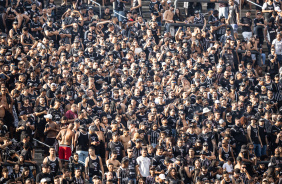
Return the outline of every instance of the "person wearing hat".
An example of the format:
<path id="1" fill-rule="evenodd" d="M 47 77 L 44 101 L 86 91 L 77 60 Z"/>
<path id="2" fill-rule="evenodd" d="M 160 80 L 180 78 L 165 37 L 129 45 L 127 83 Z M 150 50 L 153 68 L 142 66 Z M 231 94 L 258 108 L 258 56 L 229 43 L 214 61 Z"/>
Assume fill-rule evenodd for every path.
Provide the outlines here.
<path id="1" fill-rule="evenodd" d="M 251 123 L 247 128 L 247 132 L 249 139 L 249 140 L 254 146 L 254 150 L 257 157 L 260 157 L 261 155 L 261 150 L 263 146 L 260 136 L 259 132 L 259 128 L 257 124 L 257 118 L 254 116 L 252 116 L 251 119 Z"/>
<path id="2" fill-rule="evenodd" d="M 51 119 L 53 118 L 51 114 L 46 114 L 48 115 L 44 115 L 44 117 L 46 121 L 45 129 L 44 130 L 44 134 L 46 135 L 45 144 L 49 145 L 50 146 L 54 146 L 57 134 L 58 134 L 60 128 L 58 124 Z M 46 150 L 45 148 L 46 157 L 48 152 L 48 147 Z"/>
<path id="3" fill-rule="evenodd" d="M 79 104 L 78 102 L 78 112 L 82 111 L 80 110 L 85 110 L 89 107 L 91 106 L 88 104 L 88 102 L 89 98 L 87 94 L 85 94 L 82 96 L 82 100 Z"/>
<path id="4" fill-rule="evenodd" d="M 79 161 L 84 162 L 85 162 L 85 160 L 88 155 L 88 148 L 90 145 L 90 135 L 88 133 L 88 129 L 86 125 L 85 124 L 81 124 L 79 128 L 79 131 L 77 131 L 75 136 L 74 143 L 75 144 L 73 144 L 76 149 L 76 153 L 77 153 L 79 157 Z"/>
<path id="5" fill-rule="evenodd" d="M 228 39 L 235 40 L 234 35 L 233 37 L 231 29 L 233 28 L 227 27 L 226 29 L 226 33 L 220 37 L 220 41 L 224 46 L 227 40 Z"/>
<path id="6" fill-rule="evenodd" d="M 18 21 L 14 21 L 12 24 L 12 29 L 9 30 L 9 35 L 12 39 L 13 37 L 14 36 L 20 37 L 21 33 L 21 31 L 18 26 Z"/>
<path id="7" fill-rule="evenodd" d="M 261 11 L 257 12 L 256 17 L 254 20 L 254 34 L 256 37 L 256 39 L 259 39 L 259 44 L 263 44 L 264 38 L 264 27 L 265 25 L 263 16 L 261 12 L 259 12 Z M 265 60 L 264 63 L 262 64 L 265 64 Z"/>

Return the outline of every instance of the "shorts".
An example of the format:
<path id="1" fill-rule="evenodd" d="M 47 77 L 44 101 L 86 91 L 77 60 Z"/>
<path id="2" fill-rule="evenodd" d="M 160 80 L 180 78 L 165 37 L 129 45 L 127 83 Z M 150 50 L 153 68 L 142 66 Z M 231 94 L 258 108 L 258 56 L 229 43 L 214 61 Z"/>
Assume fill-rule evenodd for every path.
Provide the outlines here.
<path id="1" fill-rule="evenodd" d="M 237 33 L 238 29 L 238 25 L 236 24 L 231 24 L 232 28 L 233 28 L 233 32 L 236 33 Z"/>
<path id="2" fill-rule="evenodd" d="M 72 153 L 70 146 L 64 145 L 60 145 L 59 148 L 59 159 L 63 160 L 68 161 Z"/>

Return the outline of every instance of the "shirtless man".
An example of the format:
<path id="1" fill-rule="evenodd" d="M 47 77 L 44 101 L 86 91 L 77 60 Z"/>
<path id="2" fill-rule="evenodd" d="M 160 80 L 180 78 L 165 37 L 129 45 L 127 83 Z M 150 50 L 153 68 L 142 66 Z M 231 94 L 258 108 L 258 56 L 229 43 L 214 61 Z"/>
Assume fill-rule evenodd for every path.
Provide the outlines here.
<path id="1" fill-rule="evenodd" d="M 172 5 L 169 9 L 164 12 L 163 21 L 165 21 L 166 25 L 166 32 L 169 32 L 169 27 L 167 26 L 169 22 L 170 23 L 174 23 L 173 17 L 174 15 L 173 10 L 174 12 L 174 8 Z"/>
<path id="2" fill-rule="evenodd" d="M 5 117 L 5 109 L 7 106 L 5 102 L 4 102 L 2 97 L 2 93 L 0 93 L 0 117 L 1 119 Z"/>
<path id="3" fill-rule="evenodd" d="M 50 146 L 54 146 L 56 138 L 57 135 L 59 131 L 60 131 L 59 126 L 56 122 L 52 121 L 52 115 L 50 114 L 46 114 L 48 115 L 44 115 L 44 119 L 45 118 L 47 123 L 46 124 L 44 132 L 45 135 L 46 133 L 46 136 L 45 143 Z M 47 155 L 48 150 L 45 150 L 45 154 Z"/>
<path id="4" fill-rule="evenodd" d="M 72 153 L 71 146 L 74 142 L 75 134 L 72 130 L 74 126 L 73 127 L 73 123 L 70 123 L 67 128 L 63 128 L 59 133 L 56 138 L 58 141 L 59 139 L 59 158 L 64 161 L 65 161 L 65 169 L 67 166 L 67 162 Z"/>
<path id="5" fill-rule="evenodd" d="M 129 134 L 129 130 L 128 129 L 124 129 L 123 131 L 123 135 L 119 137 L 121 138 L 120 139 L 123 145 L 125 150 L 127 150 L 128 146 L 128 144 L 131 138 Z"/>
<path id="6" fill-rule="evenodd" d="M 113 151 L 111 155 L 111 158 L 106 161 L 107 168 L 111 162 L 112 163 L 114 167 L 114 172 L 118 171 L 117 170 L 121 165 L 121 164 L 117 159 L 117 152 L 115 151 Z"/>

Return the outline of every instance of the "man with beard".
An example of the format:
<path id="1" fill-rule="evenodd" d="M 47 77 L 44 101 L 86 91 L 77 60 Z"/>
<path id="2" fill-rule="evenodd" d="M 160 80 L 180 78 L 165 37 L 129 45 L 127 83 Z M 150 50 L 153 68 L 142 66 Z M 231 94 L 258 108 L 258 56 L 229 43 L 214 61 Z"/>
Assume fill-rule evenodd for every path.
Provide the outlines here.
<path id="1" fill-rule="evenodd" d="M 74 153 L 73 159 L 74 160 L 70 161 L 69 166 L 70 171 L 72 176 L 74 176 L 75 170 L 79 169 L 81 172 L 84 179 L 85 177 L 85 169 L 83 164 L 79 162 L 79 155 L 76 153 Z"/>
<path id="2" fill-rule="evenodd" d="M 44 130 L 46 123 L 46 119 L 45 121 L 44 115 L 46 115 L 48 110 L 48 108 L 45 102 L 45 98 L 43 97 L 39 97 L 39 105 L 35 108 L 35 112 L 34 114 L 37 118 L 37 126 L 36 124 L 37 130 L 37 134 L 39 137 L 40 141 L 44 141 Z"/>
<path id="3" fill-rule="evenodd" d="M 247 139 L 246 135 L 244 131 L 244 129 L 241 125 L 240 120 L 241 119 L 237 118 L 235 120 L 235 126 L 230 130 L 231 136 L 235 139 L 236 143 L 236 150 L 235 148 L 236 155 L 238 155 L 241 149 L 241 146 L 247 143 Z"/>
<path id="4" fill-rule="evenodd" d="M 203 132 L 199 135 L 199 139 L 200 139 L 202 143 L 207 142 L 209 146 L 208 150 L 212 152 L 216 149 L 216 142 L 213 134 L 207 126 L 203 126 L 202 131 Z"/>
<path id="5" fill-rule="evenodd" d="M 61 107 L 61 102 L 58 98 L 57 100 L 56 98 L 55 103 L 53 107 L 49 109 L 48 114 L 52 115 L 52 120 L 56 122 L 57 123 L 59 123 L 61 119 L 62 115 L 60 107 Z"/>

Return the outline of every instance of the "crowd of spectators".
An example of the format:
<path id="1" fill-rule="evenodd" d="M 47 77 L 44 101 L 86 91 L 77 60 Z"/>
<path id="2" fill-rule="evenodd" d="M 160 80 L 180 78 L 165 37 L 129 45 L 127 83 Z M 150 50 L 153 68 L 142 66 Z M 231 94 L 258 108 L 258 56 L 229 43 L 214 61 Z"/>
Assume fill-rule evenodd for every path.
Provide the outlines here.
<path id="1" fill-rule="evenodd" d="M 85 1 L 81 0 L 63 1 L 61 5 L 55 4 L 54 0 L 0 0 L 0 184 L 81 184 L 89 182 L 96 184 L 272 184 L 282 184 L 282 71 L 279 67 L 282 63 L 282 17 L 280 0 L 257 0 L 256 10 L 250 11 L 255 6 L 247 1 L 230 0 L 226 1 L 211 0 L 207 5 L 207 11 L 201 2 L 185 2 L 183 8 L 175 8 L 170 0 L 151 0 L 149 7 L 149 18 L 145 18 L 146 12 L 141 0 L 102 0 L 103 10 L 101 16 L 94 0 Z M 36 162 L 38 154 L 35 150 L 44 150 L 43 165 Z"/>

